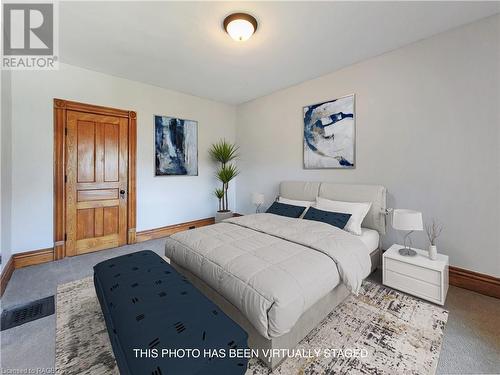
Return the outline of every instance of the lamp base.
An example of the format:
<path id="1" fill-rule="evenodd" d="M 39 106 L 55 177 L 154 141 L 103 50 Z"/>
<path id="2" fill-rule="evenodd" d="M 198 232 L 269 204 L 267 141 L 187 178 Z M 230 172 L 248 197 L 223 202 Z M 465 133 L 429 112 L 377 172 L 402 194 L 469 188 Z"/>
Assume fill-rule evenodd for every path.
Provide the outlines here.
<path id="1" fill-rule="evenodd" d="M 399 254 L 403 256 L 408 256 L 412 257 L 417 255 L 417 253 L 416 251 L 409 248 L 400 248 L 399 250 Z"/>

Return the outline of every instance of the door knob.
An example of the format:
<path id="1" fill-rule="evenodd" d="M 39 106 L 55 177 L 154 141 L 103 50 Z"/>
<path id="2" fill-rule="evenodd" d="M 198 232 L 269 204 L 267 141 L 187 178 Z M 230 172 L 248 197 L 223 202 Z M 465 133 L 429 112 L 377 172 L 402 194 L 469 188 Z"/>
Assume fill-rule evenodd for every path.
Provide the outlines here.
<path id="1" fill-rule="evenodd" d="M 126 192 L 125 190 L 120 190 L 120 194 L 123 199 Z"/>

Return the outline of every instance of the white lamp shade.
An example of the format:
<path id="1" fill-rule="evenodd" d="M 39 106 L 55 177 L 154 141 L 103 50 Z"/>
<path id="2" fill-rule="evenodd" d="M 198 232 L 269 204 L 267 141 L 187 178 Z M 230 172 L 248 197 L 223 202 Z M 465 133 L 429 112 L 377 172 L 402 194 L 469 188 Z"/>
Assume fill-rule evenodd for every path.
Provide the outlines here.
<path id="1" fill-rule="evenodd" d="M 417 211 L 405 209 L 394 209 L 393 213 L 392 224 L 393 228 L 397 230 L 416 231 L 423 230 L 422 213 Z"/>
<path id="2" fill-rule="evenodd" d="M 255 31 L 255 29 L 251 22 L 247 20 L 243 19 L 236 19 L 232 21 L 227 25 L 227 32 L 234 40 L 239 41 L 246 41 L 252 36 Z"/>
<path id="3" fill-rule="evenodd" d="M 264 204 L 265 200 L 264 194 L 260 193 L 253 193 L 252 198 L 252 200 L 253 204 L 258 205 Z"/>

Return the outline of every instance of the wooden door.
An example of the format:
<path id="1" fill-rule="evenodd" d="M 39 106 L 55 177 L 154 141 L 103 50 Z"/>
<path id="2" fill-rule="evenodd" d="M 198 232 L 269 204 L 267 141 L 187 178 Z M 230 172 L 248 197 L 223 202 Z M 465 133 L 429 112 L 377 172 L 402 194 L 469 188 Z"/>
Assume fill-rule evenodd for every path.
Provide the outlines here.
<path id="1" fill-rule="evenodd" d="M 75 255 L 123 245 L 127 243 L 128 138 L 128 118 L 74 111 L 66 111 L 66 117 L 66 236 L 66 255 Z"/>

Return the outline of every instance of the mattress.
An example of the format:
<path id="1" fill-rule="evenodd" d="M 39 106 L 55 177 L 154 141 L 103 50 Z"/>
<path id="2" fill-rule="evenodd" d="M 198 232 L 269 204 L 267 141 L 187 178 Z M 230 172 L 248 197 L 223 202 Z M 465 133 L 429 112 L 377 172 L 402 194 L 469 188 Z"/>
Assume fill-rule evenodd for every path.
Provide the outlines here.
<path id="1" fill-rule="evenodd" d="M 370 272 L 371 260 L 366 248 L 360 238 L 330 225 L 314 221 L 288 218 L 270 214 L 255 214 L 229 219 L 222 223 L 174 234 L 166 240 L 165 255 L 175 263 L 191 272 L 240 310 L 264 338 L 278 337 L 290 331 L 300 316 L 310 307 L 330 292 L 342 281 L 350 291 L 358 293 L 362 281 Z"/>
<path id="2" fill-rule="evenodd" d="M 370 253 L 371 253 L 379 247 L 379 243 L 380 237 L 378 231 L 372 229 L 362 228 L 361 227 L 361 231 L 362 233 L 360 237 L 359 235 L 360 240 L 367 246 L 369 254 Z"/>

